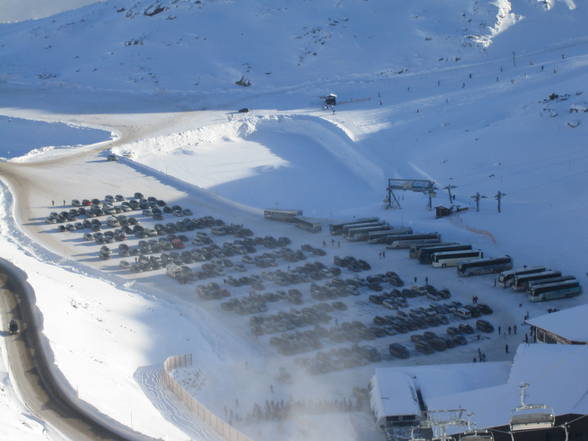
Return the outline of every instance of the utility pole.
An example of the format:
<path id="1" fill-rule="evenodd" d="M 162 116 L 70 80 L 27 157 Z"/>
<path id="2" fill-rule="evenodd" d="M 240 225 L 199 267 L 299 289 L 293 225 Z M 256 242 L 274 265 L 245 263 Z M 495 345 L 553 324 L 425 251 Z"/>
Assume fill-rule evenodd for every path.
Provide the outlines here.
<path id="1" fill-rule="evenodd" d="M 453 200 L 452 189 L 458 188 L 455 185 L 451 184 L 448 185 L 442 188 L 448 190 L 449 202 L 451 204 Z"/>
<path id="2" fill-rule="evenodd" d="M 501 213 L 501 201 L 504 196 L 506 196 L 506 193 L 503 193 L 500 191 L 499 190 L 495 196 L 495 197 L 497 200 L 498 213 Z"/>
<path id="3" fill-rule="evenodd" d="M 470 197 L 475 200 L 476 204 L 476 212 L 479 212 L 480 200 L 480 199 L 485 198 L 487 198 L 487 196 L 482 195 L 478 192 L 474 195 Z"/>

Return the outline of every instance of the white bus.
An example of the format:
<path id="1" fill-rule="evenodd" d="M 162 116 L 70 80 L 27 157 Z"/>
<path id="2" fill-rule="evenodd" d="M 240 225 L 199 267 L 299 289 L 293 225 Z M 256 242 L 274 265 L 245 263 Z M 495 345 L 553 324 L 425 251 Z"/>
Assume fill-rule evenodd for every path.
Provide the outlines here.
<path id="1" fill-rule="evenodd" d="M 387 240 L 387 237 L 401 235 L 412 234 L 413 232 L 412 228 L 408 227 L 399 227 L 401 228 L 392 227 L 390 230 L 378 232 L 379 231 L 373 232 L 368 233 L 368 243 L 381 243 L 379 242 Z"/>
<path id="2" fill-rule="evenodd" d="M 432 240 L 430 239 L 440 241 L 442 237 L 437 233 L 424 233 L 422 234 L 410 234 L 406 235 L 390 236 L 385 243 L 386 243 L 388 248 L 406 248 L 415 243 L 415 241 Z"/>
<path id="3" fill-rule="evenodd" d="M 417 244 L 413 245 L 410 247 L 409 256 L 411 258 L 418 258 L 420 254 L 421 249 L 449 246 L 454 245 L 458 245 L 457 243 L 451 242 L 440 242 L 433 245 L 425 244 Z"/>
<path id="4" fill-rule="evenodd" d="M 439 267 L 443 268 L 447 267 L 456 266 L 466 261 L 474 259 L 478 259 L 483 258 L 483 252 L 479 250 L 465 250 L 461 251 L 457 251 L 439 252 L 433 254 L 432 259 L 432 267 Z"/>
<path id="5" fill-rule="evenodd" d="M 457 266 L 457 272 L 458 276 L 467 277 L 467 276 L 489 274 L 494 273 L 498 273 L 505 270 L 512 269 L 512 258 L 507 255 L 507 256 L 495 258 L 488 258 L 473 260 L 462 263 Z"/>
<path id="6" fill-rule="evenodd" d="M 535 302 L 558 299 L 575 296 L 581 294 L 582 290 L 580 283 L 576 279 L 562 282 L 549 283 L 545 284 L 540 284 L 531 288 L 528 296 L 530 301 Z"/>
<path id="7" fill-rule="evenodd" d="M 561 272 L 557 271 L 548 270 L 542 272 L 516 276 L 512 285 L 513 290 L 518 291 L 527 291 L 530 282 L 561 276 Z"/>
<path id="8" fill-rule="evenodd" d="M 348 230 L 345 237 L 351 241 L 356 241 L 367 240 L 369 232 L 391 231 L 391 227 L 386 224 L 381 225 L 377 225 L 355 229 Z"/>
<path id="9" fill-rule="evenodd" d="M 267 219 L 288 222 L 293 222 L 296 217 L 302 215 L 302 210 L 290 209 L 265 209 L 264 212 L 264 217 Z"/>
<path id="10" fill-rule="evenodd" d="M 342 233 L 340 234 L 347 235 L 349 231 L 376 226 L 387 225 L 387 223 L 386 222 L 378 221 L 371 221 L 373 222 L 368 222 L 359 224 L 347 225 L 342 228 Z"/>
<path id="11" fill-rule="evenodd" d="M 561 276 L 559 277 L 552 277 L 529 282 L 528 285 L 527 291 L 530 292 L 532 288 L 539 287 L 537 286 L 545 284 L 558 283 L 577 279 L 573 276 Z"/>
<path id="12" fill-rule="evenodd" d="M 395 241 L 390 245 L 387 246 L 387 248 L 391 248 L 406 249 L 410 248 L 413 245 L 419 244 L 426 245 L 434 245 L 440 243 L 441 241 L 439 237 L 432 237 L 434 238 L 417 239 L 403 240 Z"/>
<path id="13" fill-rule="evenodd" d="M 444 245 L 437 244 L 433 246 L 425 248 L 422 248 L 418 251 L 417 256 L 420 264 L 432 264 L 434 254 L 439 252 L 462 251 L 471 250 L 473 246 L 464 244 Z"/>
<path id="14" fill-rule="evenodd" d="M 364 218 L 358 219 L 354 221 L 347 222 L 336 224 L 332 224 L 329 226 L 330 232 L 333 235 L 342 234 L 343 232 L 343 228 L 346 226 L 356 225 L 364 223 L 372 222 L 376 222 L 380 219 L 376 217 L 371 217 L 373 218 Z"/>
<path id="15" fill-rule="evenodd" d="M 516 276 L 537 273 L 543 272 L 547 268 L 540 266 L 536 267 L 525 267 L 503 272 L 499 274 L 498 279 L 498 285 L 503 288 L 506 288 L 512 286 L 514 282 Z"/>

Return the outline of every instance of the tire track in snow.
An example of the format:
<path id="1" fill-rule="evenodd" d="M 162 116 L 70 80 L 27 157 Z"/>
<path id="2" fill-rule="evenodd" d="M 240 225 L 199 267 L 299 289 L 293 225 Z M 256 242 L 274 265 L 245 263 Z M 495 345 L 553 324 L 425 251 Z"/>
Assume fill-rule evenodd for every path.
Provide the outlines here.
<path id="1" fill-rule="evenodd" d="M 196 420 L 183 403 L 178 400 L 166 387 L 163 380 L 163 368 L 159 366 L 147 366 L 139 368 L 135 371 L 134 378 L 140 386 L 144 393 L 150 400 L 155 408 L 169 421 L 186 433 L 192 439 L 196 439 L 200 441 L 222 441 L 216 434 L 204 427 L 204 423 L 201 425 L 197 424 Z"/>

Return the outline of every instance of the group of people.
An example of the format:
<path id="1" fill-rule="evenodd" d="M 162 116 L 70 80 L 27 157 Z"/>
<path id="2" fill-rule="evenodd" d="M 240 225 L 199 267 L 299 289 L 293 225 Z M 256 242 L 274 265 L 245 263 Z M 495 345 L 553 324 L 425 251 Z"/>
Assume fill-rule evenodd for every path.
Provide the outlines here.
<path id="1" fill-rule="evenodd" d="M 254 404 L 252 409 L 244 419 L 249 422 L 272 421 L 283 420 L 290 417 L 294 414 L 317 414 L 335 412 L 350 412 L 358 410 L 364 405 L 359 399 L 343 398 L 344 399 L 322 400 L 281 400 L 277 401 L 271 400 L 266 400 L 263 406 L 257 403 Z M 225 417 L 231 425 L 234 422 L 239 422 L 243 420 L 239 413 L 225 407 L 224 409 Z"/>

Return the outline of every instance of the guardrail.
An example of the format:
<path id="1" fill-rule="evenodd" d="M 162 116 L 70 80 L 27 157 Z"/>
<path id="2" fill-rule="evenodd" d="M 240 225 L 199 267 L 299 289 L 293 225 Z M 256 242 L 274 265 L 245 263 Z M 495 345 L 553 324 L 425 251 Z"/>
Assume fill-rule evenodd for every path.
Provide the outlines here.
<path id="1" fill-rule="evenodd" d="M 249 437 L 243 434 L 221 418 L 217 416 L 185 390 L 173 377 L 171 373 L 174 369 L 188 367 L 192 367 L 192 354 L 184 354 L 186 355 L 172 356 L 167 358 L 164 363 L 164 383 L 188 408 L 193 413 L 195 417 L 206 424 L 226 441 L 253 441 Z"/>

